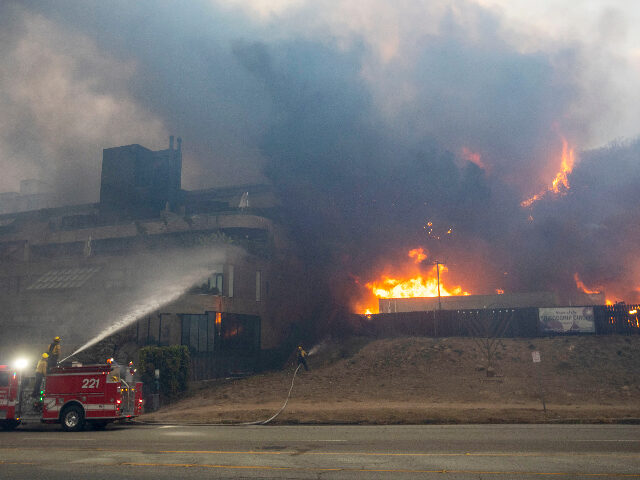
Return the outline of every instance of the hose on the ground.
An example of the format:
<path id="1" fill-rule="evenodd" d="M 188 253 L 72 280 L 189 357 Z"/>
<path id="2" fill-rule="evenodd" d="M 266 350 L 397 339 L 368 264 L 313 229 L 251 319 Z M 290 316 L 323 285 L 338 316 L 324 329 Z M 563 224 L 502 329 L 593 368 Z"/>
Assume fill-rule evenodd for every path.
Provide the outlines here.
<path id="1" fill-rule="evenodd" d="M 175 425 L 176 426 L 242 426 L 261 425 L 265 425 L 269 423 L 279 416 L 283 412 L 287 405 L 293 389 L 295 379 L 298 372 L 302 365 L 300 363 L 293 374 L 290 387 L 286 398 L 282 406 L 274 415 L 267 419 L 250 422 L 232 423 L 193 423 L 187 422 L 183 423 L 171 422 L 149 422 L 137 420 L 134 420 L 134 423 L 169 426 Z"/>

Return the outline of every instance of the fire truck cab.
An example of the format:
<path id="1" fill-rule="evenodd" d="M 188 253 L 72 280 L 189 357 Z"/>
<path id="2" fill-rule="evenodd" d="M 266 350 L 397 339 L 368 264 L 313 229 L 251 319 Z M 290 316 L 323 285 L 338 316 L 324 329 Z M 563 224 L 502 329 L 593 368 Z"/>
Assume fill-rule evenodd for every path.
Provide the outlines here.
<path id="1" fill-rule="evenodd" d="M 121 376 L 119 365 L 63 366 L 54 367 L 48 372 L 41 387 L 39 399 L 33 397 L 35 375 L 28 376 L 5 365 L 0 365 L 0 427 L 6 430 L 14 429 L 20 424 L 39 422 L 48 423 L 60 423 L 65 431 L 77 431 L 82 429 L 87 423 L 98 429 L 103 428 L 109 423 L 133 418 L 143 412 L 142 382 L 126 382 Z"/>

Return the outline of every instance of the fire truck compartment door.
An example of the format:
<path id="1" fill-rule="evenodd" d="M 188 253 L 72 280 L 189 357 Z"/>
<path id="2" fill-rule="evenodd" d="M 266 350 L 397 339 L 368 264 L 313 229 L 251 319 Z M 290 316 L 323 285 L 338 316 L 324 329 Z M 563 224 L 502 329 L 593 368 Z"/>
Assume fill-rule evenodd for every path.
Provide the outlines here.
<path id="1" fill-rule="evenodd" d="M 84 395 L 97 393 L 101 393 L 106 381 L 106 376 L 98 373 L 94 374 L 73 375 L 67 375 L 63 374 L 59 375 L 54 374 L 46 377 L 47 381 L 47 395 L 51 392 L 55 392 L 55 394 L 79 394 Z"/>

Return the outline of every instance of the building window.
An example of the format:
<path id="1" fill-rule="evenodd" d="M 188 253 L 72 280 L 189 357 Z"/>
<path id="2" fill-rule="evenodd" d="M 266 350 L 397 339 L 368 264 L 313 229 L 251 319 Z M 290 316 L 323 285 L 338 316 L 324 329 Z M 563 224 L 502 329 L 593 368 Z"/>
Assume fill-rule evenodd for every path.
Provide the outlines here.
<path id="1" fill-rule="evenodd" d="M 192 352 L 211 352 L 214 350 L 215 328 L 215 316 L 208 314 L 181 314 L 182 329 L 181 340 L 182 345 L 187 345 Z"/>
<path id="2" fill-rule="evenodd" d="M 260 317 L 251 315 L 235 314 L 222 314 L 221 331 L 220 330 L 221 342 L 221 351 L 229 353 L 234 352 L 243 353 L 254 352 L 260 350 Z"/>
<path id="3" fill-rule="evenodd" d="M 159 317 L 155 315 L 149 317 L 148 324 L 148 338 L 147 343 L 151 345 L 158 345 L 159 343 L 160 321 Z"/>
<path id="4" fill-rule="evenodd" d="M 223 265 L 209 265 L 210 273 L 205 282 L 202 283 L 195 286 L 191 289 L 191 293 L 194 294 L 223 295 L 224 282 Z"/>
<path id="5" fill-rule="evenodd" d="M 208 283 L 209 293 L 215 295 L 223 295 L 223 273 L 218 273 L 216 272 L 209 276 Z"/>
<path id="6" fill-rule="evenodd" d="M 228 291 L 227 295 L 229 298 L 233 298 L 234 294 L 234 266 L 229 264 L 228 269 Z"/>

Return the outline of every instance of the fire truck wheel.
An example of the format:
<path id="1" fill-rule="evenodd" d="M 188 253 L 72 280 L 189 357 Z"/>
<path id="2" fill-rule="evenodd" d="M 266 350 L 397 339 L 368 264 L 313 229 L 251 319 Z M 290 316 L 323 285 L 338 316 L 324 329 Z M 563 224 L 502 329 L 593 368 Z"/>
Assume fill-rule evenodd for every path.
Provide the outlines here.
<path id="1" fill-rule="evenodd" d="M 14 420 L 6 420 L 0 422 L 0 428 L 3 430 L 10 431 L 15 429 L 20 423 L 20 421 Z"/>
<path id="2" fill-rule="evenodd" d="M 84 426 L 84 412 L 82 408 L 76 405 L 70 405 L 64 409 L 61 415 L 61 419 L 62 427 L 65 431 L 80 431 Z"/>

